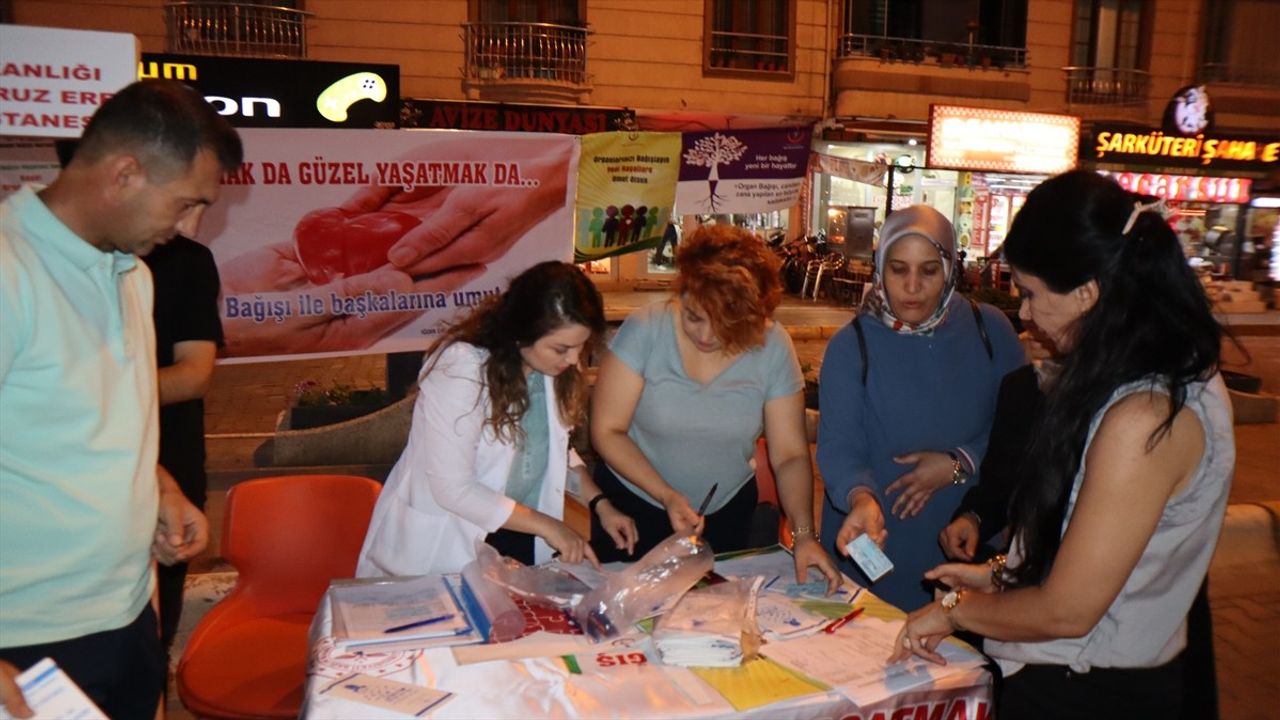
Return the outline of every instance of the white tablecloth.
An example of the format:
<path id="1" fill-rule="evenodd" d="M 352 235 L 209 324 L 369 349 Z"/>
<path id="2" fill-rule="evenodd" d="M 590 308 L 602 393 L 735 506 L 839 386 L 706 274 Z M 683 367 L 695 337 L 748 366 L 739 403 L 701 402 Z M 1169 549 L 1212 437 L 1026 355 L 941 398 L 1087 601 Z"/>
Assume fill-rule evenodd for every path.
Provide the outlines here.
<path id="1" fill-rule="evenodd" d="M 450 648 L 364 654 L 339 652 L 332 643 L 330 610 L 326 598 L 312 627 L 312 664 L 302 716 L 313 720 L 410 717 L 319 692 L 334 680 L 358 672 L 451 692 L 455 696 L 429 713 L 432 718 L 670 718 L 809 718 L 936 717 L 971 720 L 991 716 L 992 677 L 983 669 L 956 670 L 942 678 L 861 708 L 837 691 L 817 692 L 742 711 L 737 710 L 723 696 L 688 669 L 661 665 L 647 637 L 634 647 L 593 646 L 577 655 L 583 661 L 580 674 L 572 672 L 560 657 L 510 661 L 504 660 L 458 665 Z M 634 658 L 633 662 L 592 663 L 592 652 Z M 638 661 L 637 653 L 647 651 L 648 661 Z M 790 557 L 783 555 L 782 568 L 790 566 Z M 803 638 L 787 642 L 805 643 Z"/>

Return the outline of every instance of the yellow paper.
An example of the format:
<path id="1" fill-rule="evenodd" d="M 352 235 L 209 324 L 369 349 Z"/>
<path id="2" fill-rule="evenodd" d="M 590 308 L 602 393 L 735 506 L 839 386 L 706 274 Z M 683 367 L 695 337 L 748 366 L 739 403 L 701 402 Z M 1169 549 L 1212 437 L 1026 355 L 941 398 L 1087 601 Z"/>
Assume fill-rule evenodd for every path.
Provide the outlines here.
<path id="1" fill-rule="evenodd" d="M 692 672 L 710 685 L 735 707 L 737 711 L 744 711 L 795 697 L 829 691 L 829 687 L 792 671 L 766 658 L 761 657 L 732 668 L 689 668 Z"/>

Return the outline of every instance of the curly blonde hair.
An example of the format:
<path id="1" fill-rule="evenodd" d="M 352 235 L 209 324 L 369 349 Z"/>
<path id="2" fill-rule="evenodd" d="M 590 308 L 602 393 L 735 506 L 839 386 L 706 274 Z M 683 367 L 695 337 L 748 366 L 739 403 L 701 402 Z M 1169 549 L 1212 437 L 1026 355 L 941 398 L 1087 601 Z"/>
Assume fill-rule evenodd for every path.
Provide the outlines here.
<path id="1" fill-rule="evenodd" d="M 676 253 L 677 273 L 675 288 L 678 296 L 696 303 L 706 313 L 715 333 L 727 352 L 736 353 L 763 345 L 766 323 L 781 301 L 780 260 L 768 250 L 760 238 L 741 228 L 728 225 L 701 226 L 682 241 Z"/>

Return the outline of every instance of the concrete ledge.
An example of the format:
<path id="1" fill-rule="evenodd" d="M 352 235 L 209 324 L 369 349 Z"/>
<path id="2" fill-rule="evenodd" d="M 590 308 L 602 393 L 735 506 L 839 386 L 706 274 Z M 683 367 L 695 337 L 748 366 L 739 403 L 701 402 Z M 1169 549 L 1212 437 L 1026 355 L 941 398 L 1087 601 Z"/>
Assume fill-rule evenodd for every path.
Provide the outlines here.
<path id="1" fill-rule="evenodd" d="M 1260 424 L 1275 423 L 1280 417 L 1280 399 L 1272 395 L 1247 393 L 1228 389 L 1232 404 L 1235 424 Z"/>
<path id="2" fill-rule="evenodd" d="M 406 445 L 416 393 L 376 412 L 344 422 L 303 430 L 278 430 L 272 441 L 272 466 L 360 465 L 393 464 Z"/>
<path id="3" fill-rule="evenodd" d="M 1280 501 L 1258 503 L 1236 504 L 1228 506 L 1212 564 L 1214 570 L 1247 566 L 1257 566 L 1280 562 Z"/>

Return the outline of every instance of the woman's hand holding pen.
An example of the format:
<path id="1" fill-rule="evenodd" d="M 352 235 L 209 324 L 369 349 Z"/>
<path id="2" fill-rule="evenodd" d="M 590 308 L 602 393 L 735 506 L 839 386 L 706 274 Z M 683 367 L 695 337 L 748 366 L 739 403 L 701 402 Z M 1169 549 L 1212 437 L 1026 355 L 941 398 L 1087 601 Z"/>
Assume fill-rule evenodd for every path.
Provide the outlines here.
<path id="1" fill-rule="evenodd" d="M 696 512 L 686 497 L 681 493 L 672 488 L 668 488 L 668 492 L 661 498 L 662 503 L 668 514 L 673 530 L 677 533 L 685 533 L 689 532 L 701 534 L 705 521 L 702 515 Z"/>

